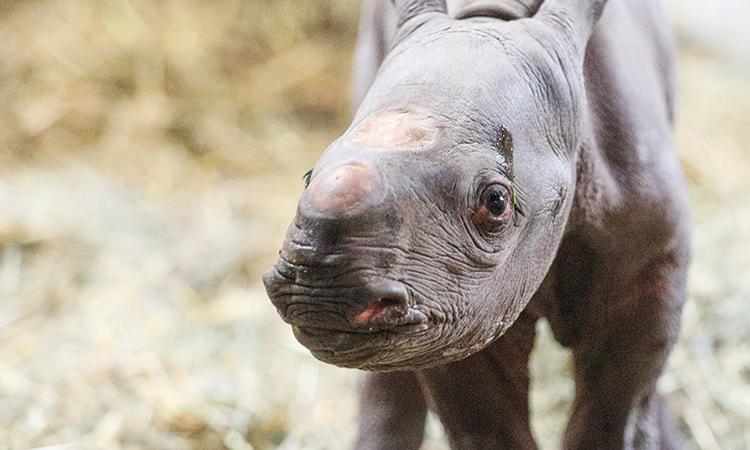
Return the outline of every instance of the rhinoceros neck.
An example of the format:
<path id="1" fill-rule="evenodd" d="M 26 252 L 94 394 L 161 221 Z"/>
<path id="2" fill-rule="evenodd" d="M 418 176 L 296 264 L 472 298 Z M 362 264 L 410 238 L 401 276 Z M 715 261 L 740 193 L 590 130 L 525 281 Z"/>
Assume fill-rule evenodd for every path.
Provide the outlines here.
<path id="1" fill-rule="evenodd" d="M 682 177 L 672 140 L 672 121 L 674 102 L 674 75 L 676 71 L 671 38 L 663 31 L 669 27 L 659 5 L 647 0 L 614 0 L 609 3 L 588 45 L 584 70 L 588 114 L 583 127 L 586 133 L 585 144 L 579 154 L 577 169 L 577 192 L 571 218 L 571 225 L 579 225 L 601 229 L 602 234 L 612 235 L 613 230 L 606 225 L 617 221 L 637 227 L 639 222 L 654 222 L 648 214 L 664 214 L 664 211 L 652 211 L 650 204 L 680 204 L 682 199 L 666 198 L 681 190 Z M 642 30 L 636 35 L 632 35 L 632 29 Z"/>

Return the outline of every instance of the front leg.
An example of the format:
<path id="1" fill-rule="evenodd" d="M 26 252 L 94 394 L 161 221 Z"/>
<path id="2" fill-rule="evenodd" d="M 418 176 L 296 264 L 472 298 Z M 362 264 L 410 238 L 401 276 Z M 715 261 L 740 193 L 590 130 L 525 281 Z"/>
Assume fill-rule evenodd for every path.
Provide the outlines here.
<path id="1" fill-rule="evenodd" d="M 362 382 L 360 392 L 360 402 L 359 433 L 355 448 L 359 450 L 403 450 L 418 449 L 422 443 L 426 413 L 426 402 L 414 372 L 389 372 L 387 373 L 366 373 Z"/>
<path id="2" fill-rule="evenodd" d="M 668 355 L 678 336 L 681 309 L 685 299 L 685 272 L 684 257 L 667 254 L 654 260 L 624 287 L 603 289 L 596 301 L 588 302 L 589 308 L 579 311 L 575 322 L 580 326 L 576 333 L 580 339 L 572 346 L 575 365 L 576 395 L 564 447 L 570 449 L 671 449 L 680 447 L 679 440 L 662 400 L 656 392 L 656 382 L 663 369 Z"/>
<path id="3" fill-rule="evenodd" d="M 536 319 L 523 312 L 513 326 L 500 338 L 487 348 L 463 360 L 440 367 L 419 372 L 419 376 L 431 407 L 438 415 L 448 435 L 452 448 L 464 450 L 479 449 L 535 449 L 536 447 L 530 428 L 528 399 L 529 381 L 528 361 L 534 343 Z"/>

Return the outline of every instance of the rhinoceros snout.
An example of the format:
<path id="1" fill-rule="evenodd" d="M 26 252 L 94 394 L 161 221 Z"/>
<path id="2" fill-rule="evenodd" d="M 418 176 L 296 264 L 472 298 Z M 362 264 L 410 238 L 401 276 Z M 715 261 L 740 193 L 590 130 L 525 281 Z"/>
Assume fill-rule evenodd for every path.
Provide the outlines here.
<path id="1" fill-rule="evenodd" d="M 289 229 L 277 262 L 264 276 L 264 283 L 270 299 L 283 319 L 293 326 L 295 335 L 304 346 L 324 352 L 344 353 L 371 348 L 374 343 L 426 328 L 430 319 L 413 298 L 411 290 L 401 279 L 400 273 L 405 257 L 399 206 L 382 170 L 366 161 L 348 161 L 319 169 L 302 196 L 294 223 Z"/>

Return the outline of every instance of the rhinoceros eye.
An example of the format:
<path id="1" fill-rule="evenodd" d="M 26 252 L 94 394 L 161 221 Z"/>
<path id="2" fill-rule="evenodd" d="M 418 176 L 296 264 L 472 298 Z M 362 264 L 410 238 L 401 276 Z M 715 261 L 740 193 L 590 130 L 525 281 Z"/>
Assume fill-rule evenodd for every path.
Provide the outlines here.
<path id="1" fill-rule="evenodd" d="M 480 205 L 474 214 L 474 220 L 478 222 L 493 222 L 495 223 L 505 221 L 508 217 L 511 210 L 511 205 L 512 201 L 510 192 L 508 188 L 501 184 L 492 184 L 484 189 L 480 197 Z"/>

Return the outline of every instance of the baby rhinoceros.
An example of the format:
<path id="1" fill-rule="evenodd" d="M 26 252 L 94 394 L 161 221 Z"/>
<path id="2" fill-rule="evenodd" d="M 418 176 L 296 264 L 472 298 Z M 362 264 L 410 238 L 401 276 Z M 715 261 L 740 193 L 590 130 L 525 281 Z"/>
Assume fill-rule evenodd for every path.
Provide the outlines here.
<path id="1" fill-rule="evenodd" d="M 679 330 L 689 256 L 689 218 L 684 181 L 671 137 L 674 102 L 674 48 L 662 9 L 654 0 L 395 0 L 366 1 L 357 52 L 355 85 L 361 89 L 361 102 L 351 127 L 325 151 L 313 171 L 275 266 L 263 276 L 269 296 L 298 339 L 318 359 L 338 366 L 368 370 L 361 393 L 359 449 L 417 449 L 421 444 L 427 408 L 439 416 L 453 449 L 535 449 L 529 423 L 529 361 L 537 319 L 547 320 L 558 342 L 572 350 L 576 388 L 564 449 L 669 449 L 681 447 L 674 425 L 655 386 Z"/>

